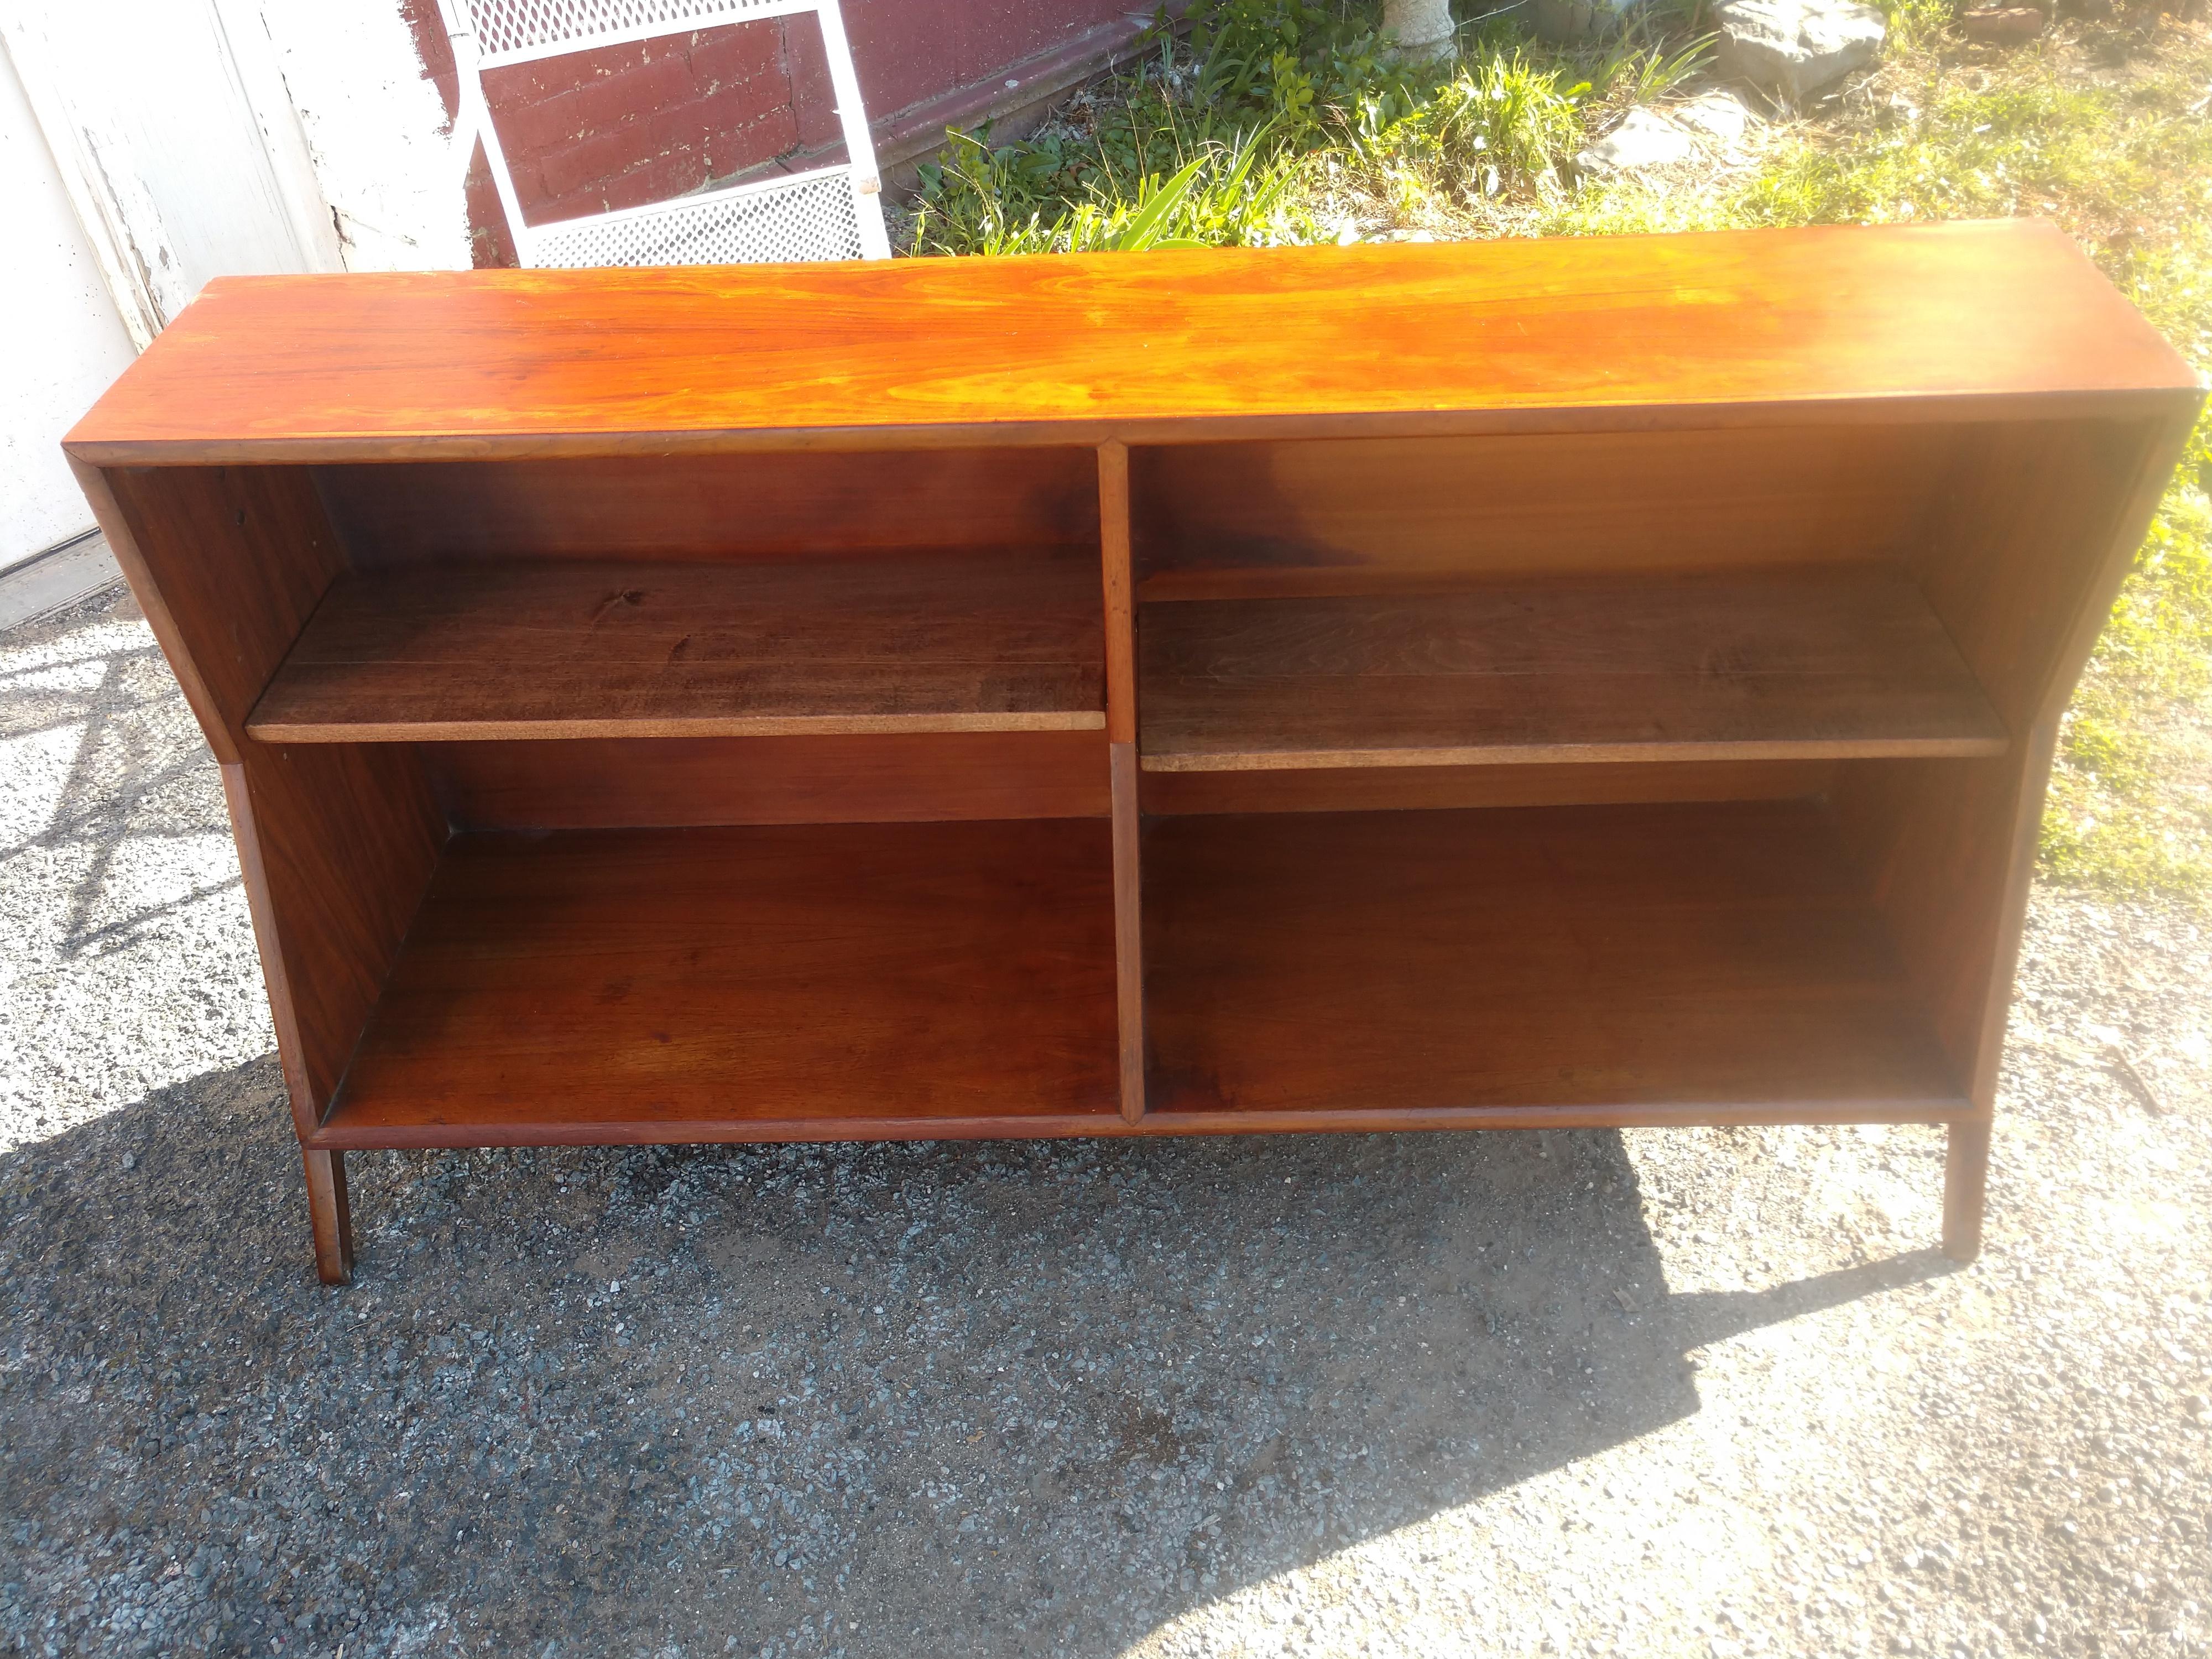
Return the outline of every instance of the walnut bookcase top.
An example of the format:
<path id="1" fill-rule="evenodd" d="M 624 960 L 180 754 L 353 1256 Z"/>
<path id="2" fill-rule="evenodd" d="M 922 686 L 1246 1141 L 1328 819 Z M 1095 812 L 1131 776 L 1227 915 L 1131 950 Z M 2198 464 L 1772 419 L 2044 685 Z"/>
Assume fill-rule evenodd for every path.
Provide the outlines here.
<path id="1" fill-rule="evenodd" d="M 871 447 L 1340 435 L 1758 422 L 1794 404 L 1887 420 L 2153 412 L 2197 391 L 2191 371 L 2054 226 L 2010 221 L 1935 226 L 1449 244 L 805 266 L 238 277 L 216 281 L 67 436 L 71 454 L 98 465 L 547 455 L 791 447 Z"/>

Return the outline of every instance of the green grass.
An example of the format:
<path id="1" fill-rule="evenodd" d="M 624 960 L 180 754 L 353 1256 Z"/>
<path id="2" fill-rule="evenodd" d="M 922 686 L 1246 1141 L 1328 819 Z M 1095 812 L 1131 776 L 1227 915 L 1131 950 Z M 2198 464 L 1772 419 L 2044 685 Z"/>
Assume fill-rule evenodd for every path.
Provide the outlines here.
<path id="1" fill-rule="evenodd" d="M 1263 245 L 1421 231 L 1437 236 L 1563 235 L 2043 214 L 2063 224 L 2200 371 L 2212 368 L 2212 35 L 2165 22 L 1994 55 L 1966 53 L 1948 33 L 1952 0 L 1891 0 L 1892 52 L 1869 96 L 1822 117 L 1768 128 L 1747 159 L 1685 179 L 1575 179 L 1571 157 L 1632 102 L 1664 101 L 1707 58 L 1693 3 L 1644 9 L 1636 33 L 1607 48 L 1547 49 L 1498 25 L 1462 31 L 1462 62 L 1449 75 L 1395 64 L 1367 0 L 1200 0 L 1188 40 L 1157 33 L 1140 70 L 1029 142 L 993 145 L 987 132 L 954 139 L 924 182 L 913 247 L 922 253 L 1009 253 L 1177 242 Z M 2041 846 L 2045 878 L 2114 894 L 2212 899 L 2212 422 L 2201 426 L 2121 594 L 2063 729 Z"/>

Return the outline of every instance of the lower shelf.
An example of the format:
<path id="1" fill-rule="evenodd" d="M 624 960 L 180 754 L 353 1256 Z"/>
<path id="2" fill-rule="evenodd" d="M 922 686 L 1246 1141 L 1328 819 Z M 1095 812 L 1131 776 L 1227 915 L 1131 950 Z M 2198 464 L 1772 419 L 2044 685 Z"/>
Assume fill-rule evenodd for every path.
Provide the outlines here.
<path id="1" fill-rule="evenodd" d="M 1939 1121 L 1971 1110 L 1822 808 L 1812 802 L 1733 802 L 1481 811 L 1192 817 L 1157 820 L 1146 832 L 1143 898 L 1151 1127 L 1156 1131 L 1703 1121 Z"/>
<path id="2" fill-rule="evenodd" d="M 335 1147 L 520 1145 L 1068 1133 L 1119 1125 L 1109 830 L 1098 819 L 477 834 L 451 842 L 316 1145 Z"/>

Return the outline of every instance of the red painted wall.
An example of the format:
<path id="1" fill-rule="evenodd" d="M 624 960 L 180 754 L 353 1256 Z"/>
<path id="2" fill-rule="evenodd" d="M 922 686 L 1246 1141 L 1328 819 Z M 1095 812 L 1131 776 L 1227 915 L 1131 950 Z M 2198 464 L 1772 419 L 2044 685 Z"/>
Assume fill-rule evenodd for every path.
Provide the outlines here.
<path id="1" fill-rule="evenodd" d="M 536 223 L 658 201 L 781 161 L 805 166 L 842 155 L 818 27 L 811 16 L 743 24 L 514 67 L 487 76 L 487 91 L 526 218 Z M 944 125 L 979 118 L 992 99 L 1004 99 L 1008 75 L 1058 57 L 1124 41 L 1152 9 L 1128 0 L 845 0 L 843 12 L 860 82 L 879 152 L 933 140 Z M 457 107 L 453 58 L 433 0 L 400 0 L 426 67 L 452 112 Z M 514 263 L 514 251 L 481 161 L 468 191 L 478 264 Z"/>

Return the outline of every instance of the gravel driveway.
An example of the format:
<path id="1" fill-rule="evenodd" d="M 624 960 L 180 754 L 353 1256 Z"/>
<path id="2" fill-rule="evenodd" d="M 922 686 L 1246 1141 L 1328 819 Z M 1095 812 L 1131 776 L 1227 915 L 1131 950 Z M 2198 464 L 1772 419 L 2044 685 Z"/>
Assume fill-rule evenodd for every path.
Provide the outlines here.
<path id="1" fill-rule="evenodd" d="M 1964 1271 L 1937 1256 L 1940 1134 L 1866 1128 L 355 1155 L 358 1284 L 327 1291 L 313 1280 L 301 1177 L 213 765 L 128 599 L 104 599 L 0 641 L 0 1651 L 59 1653 L 1104 1654 L 2212 1653 L 2212 946 L 2191 914 L 2038 895 L 1996 1138 L 1987 1254 Z"/>

